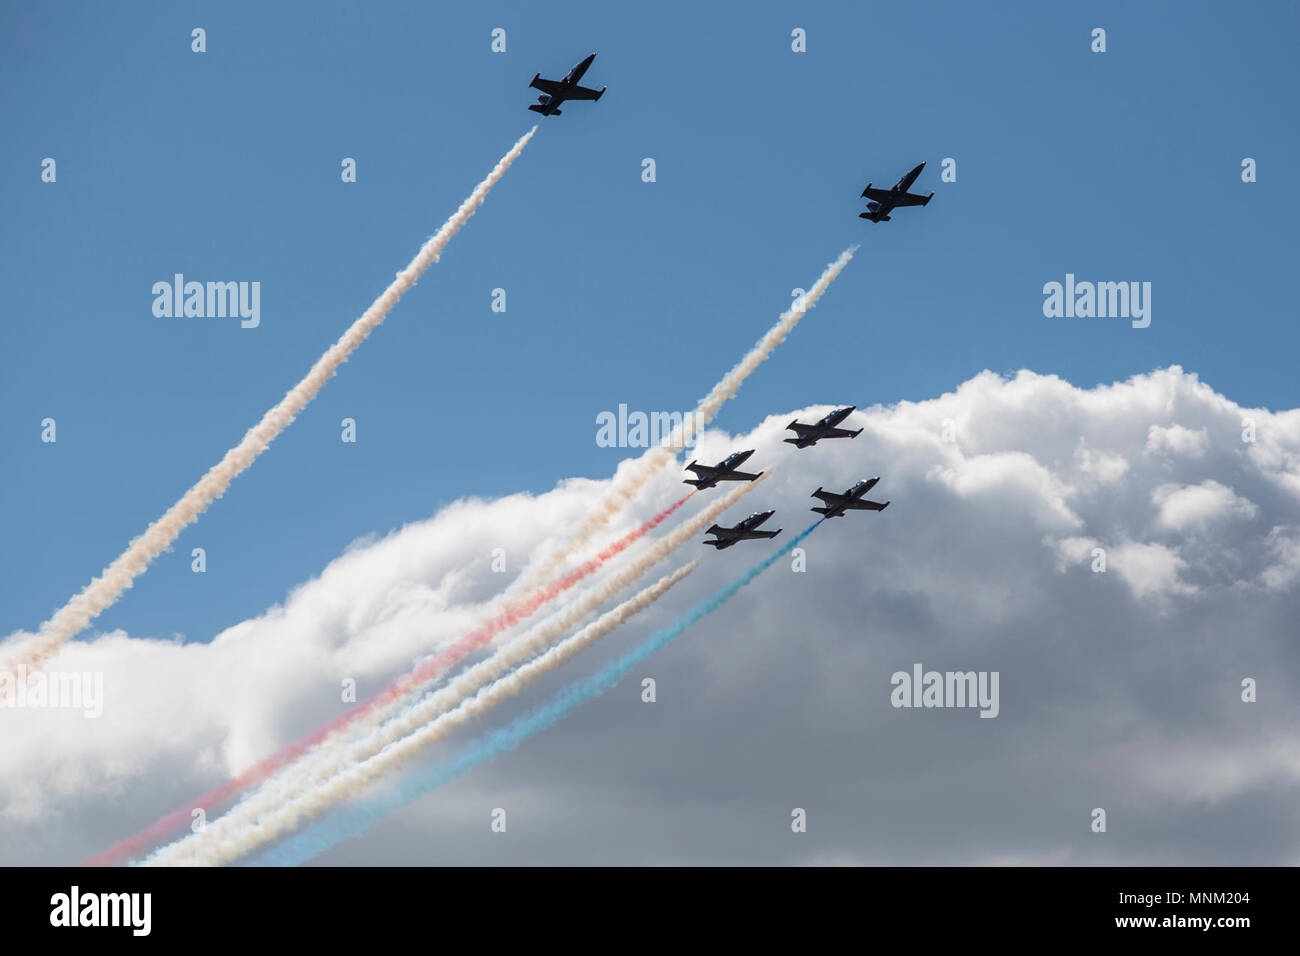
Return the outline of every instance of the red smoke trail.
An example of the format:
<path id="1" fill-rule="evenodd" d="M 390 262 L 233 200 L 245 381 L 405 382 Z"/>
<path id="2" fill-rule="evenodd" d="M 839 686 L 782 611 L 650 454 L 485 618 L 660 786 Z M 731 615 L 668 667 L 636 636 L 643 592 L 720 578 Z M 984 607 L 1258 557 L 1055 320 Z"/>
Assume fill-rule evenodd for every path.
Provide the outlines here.
<path id="1" fill-rule="evenodd" d="M 384 705 L 404 696 L 513 625 L 528 617 L 542 606 L 592 573 L 659 525 L 684 504 L 696 492 L 692 491 L 563 576 L 536 590 L 491 620 L 432 656 L 369 699 L 354 706 L 332 721 L 268 757 L 183 807 L 163 817 L 144 830 L 83 861 L 81 866 L 110 866 L 128 858 L 189 822 L 194 808 L 201 807 L 208 811 L 252 785 L 259 783 L 300 756 L 330 735 Z"/>

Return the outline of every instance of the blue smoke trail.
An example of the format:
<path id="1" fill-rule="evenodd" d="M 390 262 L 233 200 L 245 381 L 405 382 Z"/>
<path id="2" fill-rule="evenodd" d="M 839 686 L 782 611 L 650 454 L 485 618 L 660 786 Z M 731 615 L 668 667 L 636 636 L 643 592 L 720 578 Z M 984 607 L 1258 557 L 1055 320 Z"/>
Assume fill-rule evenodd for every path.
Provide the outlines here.
<path id="1" fill-rule="evenodd" d="M 569 684 L 545 704 L 471 743 L 460 755 L 402 779 L 393 790 L 372 797 L 363 805 L 342 809 L 251 862 L 256 866 L 297 866 L 351 836 L 358 835 L 389 814 L 408 805 L 432 789 L 509 750 L 539 732 L 552 726 L 581 704 L 603 693 L 627 675 L 630 671 L 717 608 L 802 541 L 826 519 L 820 519 L 727 586 L 592 675 Z"/>

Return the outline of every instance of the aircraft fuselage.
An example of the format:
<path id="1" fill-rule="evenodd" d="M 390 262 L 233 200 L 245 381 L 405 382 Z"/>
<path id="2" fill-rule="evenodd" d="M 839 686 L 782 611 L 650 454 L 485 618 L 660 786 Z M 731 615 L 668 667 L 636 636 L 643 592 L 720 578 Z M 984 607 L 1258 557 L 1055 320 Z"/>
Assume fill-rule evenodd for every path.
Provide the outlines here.
<path id="1" fill-rule="evenodd" d="M 596 53 L 592 53 L 574 66 L 566 75 L 562 81 L 565 85 L 572 86 L 577 84 L 590 66 L 595 57 Z"/>
<path id="2" fill-rule="evenodd" d="M 901 178 L 891 191 L 897 193 L 906 193 L 918 177 L 926 164 L 922 162 L 907 173 Z"/>

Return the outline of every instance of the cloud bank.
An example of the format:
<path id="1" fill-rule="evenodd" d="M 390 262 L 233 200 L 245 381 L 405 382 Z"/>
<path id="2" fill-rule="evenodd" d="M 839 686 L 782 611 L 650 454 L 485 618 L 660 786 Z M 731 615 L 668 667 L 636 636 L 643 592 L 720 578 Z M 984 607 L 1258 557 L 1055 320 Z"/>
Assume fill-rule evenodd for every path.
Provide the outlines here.
<path id="1" fill-rule="evenodd" d="M 802 528 L 816 486 L 839 490 L 877 473 L 890 510 L 830 521 L 805 543 L 800 570 L 786 561 L 611 691 L 560 725 L 319 858 L 324 863 L 1006 863 L 1300 863 L 1300 752 L 1296 583 L 1300 580 L 1300 412 L 1243 408 L 1177 367 L 1090 389 L 1025 371 L 1009 379 L 985 372 L 935 400 L 863 409 L 850 420 L 863 434 L 795 453 L 780 442 L 793 410 L 781 410 L 744 435 L 708 430 L 692 453 L 706 461 L 752 446 L 757 467 L 794 455 L 724 521 L 774 506 L 779 527 Z M 104 716 L 88 721 L 78 711 L 6 710 L 0 750 L 0 863 L 73 862 L 104 847 L 340 712 L 342 681 L 355 680 L 362 698 L 422 655 L 461 636 L 530 556 L 556 548 L 610 481 L 568 480 L 545 495 L 463 500 L 383 537 L 359 542 L 263 615 L 191 644 L 109 632 L 67 646 L 59 670 L 104 672 Z M 769 545 L 750 543 L 706 558 L 698 571 L 642 616 L 542 681 L 518 706 L 607 660 L 752 564 Z M 918 663 L 928 669 L 1000 671 L 1001 712 L 991 721 L 961 709 L 893 709 L 889 675 Z M 594 542 L 599 548 L 680 496 L 680 475 L 670 467 Z M 790 832 L 793 809 L 807 811 L 807 833 Z M 1093 808 L 1106 809 L 1107 832 L 1091 832 Z M 507 833 L 490 830 L 494 808 L 507 811 Z M 656 680 L 656 702 L 643 703 L 641 679 Z M 1242 701 L 1244 679 L 1256 682 L 1257 701 Z M 496 548 L 505 553 L 505 573 L 492 569 Z"/>

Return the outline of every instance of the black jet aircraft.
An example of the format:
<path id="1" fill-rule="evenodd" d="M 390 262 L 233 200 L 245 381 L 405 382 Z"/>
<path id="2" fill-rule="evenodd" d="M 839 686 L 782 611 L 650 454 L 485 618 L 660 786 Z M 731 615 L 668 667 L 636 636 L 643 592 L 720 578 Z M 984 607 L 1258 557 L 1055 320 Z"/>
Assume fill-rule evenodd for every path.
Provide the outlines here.
<path id="1" fill-rule="evenodd" d="M 844 516 L 847 510 L 859 510 L 882 511 L 889 505 L 889 501 L 882 503 L 862 499 L 863 495 L 873 487 L 881 479 L 878 477 L 862 480 L 842 494 L 827 492 L 820 487 L 811 495 L 825 502 L 826 507 L 812 507 L 812 511 L 823 514 L 826 518 Z"/>
<path id="2" fill-rule="evenodd" d="M 546 116 L 563 114 L 558 106 L 566 100 L 598 100 L 607 88 L 603 87 L 598 91 L 578 85 L 579 81 L 590 66 L 596 55 L 592 53 L 570 70 L 562 80 L 556 81 L 541 78 L 538 72 L 529 85 L 542 91 L 537 104 L 531 105 L 527 108 Z"/>
<path id="3" fill-rule="evenodd" d="M 742 540 L 765 538 L 773 538 L 783 530 L 769 531 L 755 530 L 775 513 L 770 510 L 765 512 L 754 513 L 731 528 L 723 528 L 716 524 L 712 525 L 705 533 L 716 535 L 716 540 L 704 540 L 704 544 L 713 546 L 719 550 L 728 548 Z"/>
<path id="4" fill-rule="evenodd" d="M 862 429 L 855 431 L 836 427 L 855 410 L 855 405 L 837 409 L 829 413 L 816 423 L 811 425 L 800 423 L 797 419 L 787 426 L 786 430 L 794 430 L 799 437 L 784 439 L 785 443 L 790 443 L 801 449 L 814 445 L 820 440 L 830 438 L 852 438 L 861 433 Z"/>
<path id="5" fill-rule="evenodd" d="M 721 481 L 756 481 L 763 473 L 756 474 L 743 472 L 736 470 L 754 453 L 753 449 L 734 453 L 714 466 L 702 465 L 693 460 L 686 468 L 697 475 L 695 479 L 685 479 L 684 483 L 693 484 L 699 491 L 716 486 Z"/>
<path id="6" fill-rule="evenodd" d="M 876 189 L 869 183 L 861 196 L 870 200 L 867 205 L 867 212 L 860 213 L 859 217 L 875 222 L 890 221 L 889 213 L 895 208 L 908 206 L 927 205 L 934 193 L 924 196 L 908 193 L 908 189 L 915 181 L 926 164 L 923 162 L 906 173 L 892 189 Z"/>

